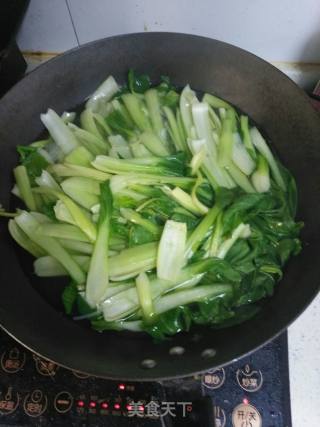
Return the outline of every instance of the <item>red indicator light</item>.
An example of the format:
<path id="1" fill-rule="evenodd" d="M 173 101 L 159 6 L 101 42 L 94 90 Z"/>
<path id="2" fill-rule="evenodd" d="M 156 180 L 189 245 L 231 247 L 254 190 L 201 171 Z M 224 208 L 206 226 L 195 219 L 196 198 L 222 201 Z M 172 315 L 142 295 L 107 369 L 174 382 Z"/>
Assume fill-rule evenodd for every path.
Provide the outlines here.
<path id="1" fill-rule="evenodd" d="M 85 402 L 83 400 L 79 400 L 77 403 L 77 406 L 80 407 L 80 408 L 85 406 Z"/>
<path id="2" fill-rule="evenodd" d="M 119 384 L 118 387 L 119 390 L 125 390 L 125 384 Z"/>
<path id="3" fill-rule="evenodd" d="M 133 406 L 128 404 L 126 407 L 128 411 L 132 411 L 133 407 Z"/>
<path id="4" fill-rule="evenodd" d="M 119 410 L 120 408 L 120 404 L 119 403 L 115 403 L 114 405 L 114 409 Z"/>
<path id="5" fill-rule="evenodd" d="M 106 402 L 102 402 L 101 404 L 101 408 L 104 409 L 108 409 L 108 403 Z"/>
<path id="6" fill-rule="evenodd" d="M 144 410 L 144 406 L 142 405 L 139 406 L 139 411 L 143 412 Z"/>
<path id="7" fill-rule="evenodd" d="M 89 407 L 92 408 L 96 408 L 96 402 L 92 401 L 89 403 Z"/>
<path id="8" fill-rule="evenodd" d="M 246 397 L 245 399 L 244 397 L 243 402 L 245 405 L 249 404 L 249 401 Z"/>

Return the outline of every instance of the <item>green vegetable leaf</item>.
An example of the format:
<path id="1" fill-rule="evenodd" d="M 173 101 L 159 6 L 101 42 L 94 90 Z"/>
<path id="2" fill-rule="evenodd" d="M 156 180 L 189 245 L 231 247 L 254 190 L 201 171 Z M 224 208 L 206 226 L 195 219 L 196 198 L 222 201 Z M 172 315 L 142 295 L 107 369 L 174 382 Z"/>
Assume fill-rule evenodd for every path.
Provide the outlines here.
<path id="1" fill-rule="evenodd" d="M 154 234 L 150 232 L 140 225 L 134 224 L 130 226 L 129 235 L 129 242 L 128 240 L 129 247 L 140 245 L 145 243 L 154 242 L 156 239 Z"/>
<path id="2" fill-rule="evenodd" d="M 17 146 L 17 150 L 20 156 L 20 160 L 21 164 L 25 166 L 27 170 L 28 175 L 30 179 L 31 184 L 35 184 L 34 183 L 35 178 L 41 175 L 43 169 L 46 169 L 49 164 L 45 158 L 39 153 L 37 147 L 27 146 Z"/>
<path id="3" fill-rule="evenodd" d="M 119 110 L 114 110 L 110 113 L 109 113 L 105 119 L 105 121 L 108 125 L 114 132 L 115 133 L 119 134 L 126 138 L 129 137 L 129 138 L 134 136 L 135 135 L 134 131 L 134 127 L 131 122 L 127 120 L 125 116 L 123 116 Z"/>
<path id="4" fill-rule="evenodd" d="M 143 93 L 151 87 L 151 81 L 149 76 L 145 74 L 139 75 L 137 75 L 135 71 L 131 68 L 128 73 L 128 86 L 131 92 L 134 93 Z"/>
<path id="5" fill-rule="evenodd" d="M 78 297 L 78 292 L 76 284 L 74 282 L 70 282 L 65 288 L 62 294 L 62 300 L 66 314 L 70 315 L 72 312 L 75 304 Z"/>

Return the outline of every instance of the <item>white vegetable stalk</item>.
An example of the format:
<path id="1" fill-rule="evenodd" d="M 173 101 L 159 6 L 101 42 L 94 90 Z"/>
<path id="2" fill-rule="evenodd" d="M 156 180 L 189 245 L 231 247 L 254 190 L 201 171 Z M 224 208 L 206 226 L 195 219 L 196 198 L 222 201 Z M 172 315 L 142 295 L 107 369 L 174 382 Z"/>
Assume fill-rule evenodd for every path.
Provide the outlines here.
<path id="1" fill-rule="evenodd" d="M 182 120 L 184 127 L 188 137 L 192 138 L 192 127 L 194 126 L 193 121 L 191 108 L 194 103 L 198 103 L 199 102 L 194 91 L 191 89 L 189 85 L 187 85 L 183 90 L 181 93 L 180 98 L 180 108 Z"/>
<path id="2" fill-rule="evenodd" d="M 176 280 L 185 262 L 184 253 L 185 255 L 187 232 L 187 228 L 185 223 L 176 222 L 168 219 L 165 224 L 161 237 L 158 250 L 157 261 L 157 274 L 158 278 L 174 281 Z"/>
<path id="3" fill-rule="evenodd" d="M 210 246 L 207 252 L 207 256 L 212 257 L 216 257 L 218 253 L 219 247 L 221 243 L 222 227 L 223 229 L 222 222 L 222 216 L 221 212 L 218 216 L 212 235 L 210 243 Z"/>
<path id="4" fill-rule="evenodd" d="M 69 224 L 76 225 L 76 223 L 73 218 L 69 211 L 65 205 L 61 200 L 58 200 L 55 205 L 53 209 L 56 217 L 59 221 L 65 222 Z"/>
<path id="5" fill-rule="evenodd" d="M 150 152 L 141 141 L 135 141 L 131 143 L 130 144 L 130 149 L 132 153 L 132 156 L 136 158 L 141 158 L 148 157 L 152 156 L 151 150 Z"/>
<path id="6" fill-rule="evenodd" d="M 175 187 L 174 190 L 167 186 L 163 186 L 162 191 L 167 195 L 173 199 L 183 207 L 196 215 L 200 215 L 205 214 L 208 210 L 205 206 L 203 210 L 201 207 L 200 209 L 198 205 L 194 203 L 193 197 L 179 187 Z"/>
<path id="7" fill-rule="evenodd" d="M 32 191 L 30 182 L 28 174 L 26 168 L 22 165 L 18 165 L 14 170 L 14 174 L 16 182 L 19 192 L 20 195 L 28 209 L 35 211 L 37 208 L 36 201 L 34 195 Z"/>
<path id="8" fill-rule="evenodd" d="M 116 194 L 123 190 L 130 185 L 138 184 L 145 185 L 149 185 L 170 184 L 179 186 L 183 186 L 194 182 L 194 178 L 185 177 L 165 176 L 146 174 L 136 173 L 138 174 L 115 175 L 110 178 L 110 187 L 113 194 Z"/>
<path id="9" fill-rule="evenodd" d="M 100 207 L 98 227 L 97 237 L 94 246 L 87 277 L 85 297 L 87 302 L 91 307 L 95 307 L 105 298 L 109 283 L 109 263 L 108 256 L 110 236 L 110 222 L 112 214 L 113 202 L 111 192 L 109 186 L 108 182 L 101 184 Z"/>
<path id="10" fill-rule="evenodd" d="M 268 163 L 264 157 L 260 155 L 259 154 L 258 159 L 257 170 L 254 172 L 251 178 L 253 184 L 257 192 L 261 193 L 269 191 L 271 186 L 269 172 L 269 168 Z"/>
<path id="11" fill-rule="evenodd" d="M 68 272 L 78 285 L 85 283 L 85 275 L 82 270 L 73 258 L 62 246 L 57 240 L 51 237 L 43 236 L 37 231 L 40 224 L 32 215 L 25 211 L 22 211 L 20 215 L 15 218 L 15 220 L 19 226 L 31 240 L 42 248 L 46 252 L 50 255 L 58 260 Z"/>
<path id="12" fill-rule="evenodd" d="M 203 163 L 206 156 L 206 151 L 205 146 L 202 146 L 202 147 L 199 151 L 194 154 L 191 160 L 190 167 L 191 165 L 191 173 L 192 175 L 196 175 L 198 172 Z"/>
<path id="13" fill-rule="evenodd" d="M 283 191 L 287 189 L 284 181 L 277 163 L 271 151 L 266 142 L 257 128 L 254 127 L 250 129 L 250 134 L 252 141 L 254 145 L 257 149 L 267 161 L 269 165 L 274 178 L 276 182 Z"/>
<path id="14" fill-rule="evenodd" d="M 146 273 L 140 273 L 136 279 L 136 283 L 137 293 L 139 298 L 139 302 L 142 310 L 143 316 L 146 319 L 144 320 L 148 320 L 152 317 L 153 313 L 153 304 L 151 292 L 150 287 L 150 282 L 148 277 Z"/>
<path id="15" fill-rule="evenodd" d="M 187 151 L 188 149 L 184 136 L 180 130 L 179 127 L 178 122 L 173 112 L 169 107 L 165 106 L 164 105 L 163 110 L 167 119 L 169 127 L 169 134 L 171 138 L 174 143 L 176 151 Z"/>
<path id="16" fill-rule="evenodd" d="M 60 177 L 79 177 L 90 178 L 99 181 L 106 181 L 111 175 L 101 171 L 99 171 L 91 167 L 88 167 L 70 164 L 56 164 L 50 167 L 50 171 L 56 175 Z"/>
<path id="17" fill-rule="evenodd" d="M 67 270 L 63 266 L 61 263 L 51 256 L 44 256 L 35 260 L 33 265 L 35 274 L 39 277 L 67 276 L 68 274 Z M 87 271 L 89 264 L 90 260 L 90 256 L 74 255 L 75 261 L 81 266 L 84 271 Z"/>
<path id="18" fill-rule="evenodd" d="M 220 132 L 221 128 L 221 121 L 219 117 L 216 113 L 212 107 L 209 107 L 209 116 L 212 124 L 215 129 L 219 132 Z"/>
<path id="19" fill-rule="evenodd" d="M 34 190 L 41 194 L 48 194 L 54 195 L 64 203 L 66 207 L 69 211 L 76 224 L 89 238 L 90 242 L 94 242 L 96 238 L 96 230 L 95 226 L 90 219 L 85 211 L 80 207 L 70 198 L 66 194 L 52 189 L 48 187 L 38 187 Z"/>
<path id="20" fill-rule="evenodd" d="M 19 198 L 22 198 L 20 191 L 17 185 L 18 184 L 14 184 L 14 185 L 11 191 L 12 194 Z"/>
<path id="21" fill-rule="evenodd" d="M 229 103 L 214 95 L 206 93 L 203 98 L 203 102 L 209 103 L 208 104 L 212 107 L 218 109 L 219 109 L 223 108 L 224 110 L 227 109 L 233 109 L 233 108 Z"/>
<path id="22" fill-rule="evenodd" d="M 119 281 L 134 277 L 140 273 L 156 267 L 158 245 L 157 241 L 140 245 L 134 247 L 122 250 L 119 254 L 114 256 L 109 259 L 109 272 L 111 280 L 115 281 Z"/>
<path id="23" fill-rule="evenodd" d="M 72 123 L 67 126 L 72 132 L 80 143 L 89 151 L 94 155 L 102 154 L 106 154 L 108 149 L 107 143 L 101 138 L 85 130 L 80 128 Z"/>
<path id="24" fill-rule="evenodd" d="M 247 151 L 241 139 L 240 135 L 237 132 L 233 134 L 233 138 L 234 142 L 232 150 L 232 160 L 235 165 L 246 175 L 248 176 L 252 173 L 255 168 L 255 163 L 250 155 Z"/>
<path id="25" fill-rule="evenodd" d="M 60 147 L 64 154 L 67 154 L 73 150 L 78 144 L 76 137 L 64 122 L 52 109 L 48 109 L 47 114 L 41 114 L 40 117 L 42 122 L 49 132 L 52 138 L 59 147 Z"/>
<path id="26" fill-rule="evenodd" d="M 77 147 L 66 156 L 63 163 L 67 163 L 73 165 L 85 167 L 91 166 L 91 162 L 94 160 L 94 155 L 83 146 L 78 146 L 80 147 Z"/>
<path id="27" fill-rule="evenodd" d="M 105 113 L 106 105 L 109 100 L 119 91 L 119 87 L 113 76 L 109 76 L 96 90 L 90 97 L 86 104 L 86 108 L 92 110 L 93 112 L 97 112 L 102 114 Z"/>
<path id="28" fill-rule="evenodd" d="M 107 298 L 101 305 L 104 317 L 106 321 L 113 321 L 132 313 L 139 308 L 139 298 L 136 287 L 134 287 L 109 298 Z M 183 269 L 176 282 L 155 278 L 150 281 L 150 290 L 153 301 L 165 292 L 168 292 L 173 290 L 186 288 L 196 286 L 201 280 L 204 274 L 205 273 L 197 273 L 194 271 L 194 266 L 190 266 Z"/>
<path id="29" fill-rule="evenodd" d="M 192 190 L 191 196 L 193 203 L 196 207 L 200 213 L 204 215 L 208 213 L 209 210 L 207 206 L 206 206 L 201 202 L 200 201 L 197 196 L 197 190 L 203 181 L 203 180 L 200 174 Z"/>
<path id="30" fill-rule="evenodd" d="M 81 206 L 87 209 L 89 209 L 93 206 L 99 203 L 99 197 L 100 192 L 99 181 L 88 178 L 82 177 L 73 177 L 65 180 L 60 184 L 64 192 Z"/>
<path id="31" fill-rule="evenodd" d="M 211 185 L 215 188 L 219 186 L 227 188 L 231 188 L 235 187 L 235 183 L 225 170 L 222 169 L 219 165 L 216 156 L 210 154 L 210 153 L 205 139 L 193 140 L 188 141 L 189 146 L 191 151 L 194 156 L 202 150 L 206 152 L 203 160 L 203 164 L 202 168 L 204 173 L 207 177 Z"/>
<path id="32" fill-rule="evenodd" d="M 74 121 L 76 117 L 76 113 L 74 112 L 70 112 L 66 111 L 61 115 L 61 119 L 66 123 L 74 122 Z"/>
<path id="33" fill-rule="evenodd" d="M 163 120 L 162 120 L 160 104 L 157 90 L 155 89 L 149 89 L 144 93 L 146 103 L 149 113 L 152 125 L 153 128 L 156 134 L 160 137 L 163 131 L 164 127 Z"/>
<path id="34" fill-rule="evenodd" d="M 69 239 L 78 241 L 83 242 L 88 242 L 88 237 L 83 233 L 81 229 L 80 229 L 74 225 L 63 223 L 42 223 L 37 230 L 41 235 L 46 236 L 58 238 Z"/>
<path id="35" fill-rule="evenodd" d="M 223 259 L 234 244 L 239 238 L 246 239 L 250 237 L 251 233 L 250 226 L 247 224 L 240 223 L 233 231 L 231 237 L 223 242 L 220 246 L 217 255 L 217 257 Z"/>
<path id="36" fill-rule="evenodd" d="M 208 104 L 201 102 L 195 103 L 191 107 L 193 120 L 195 127 L 198 139 L 206 139 L 207 148 L 211 156 L 217 156 L 216 146 L 212 134 L 212 127 L 210 122 L 209 113 L 209 108 Z"/>
<path id="37" fill-rule="evenodd" d="M 83 242 L 67 239 L 59 238 L 61 239 L 58 239 L 61 245 L 66 249 L 70 251 L 70 253 L 80 254 L 87 255 L 91 255 L 93 250 L 93 245 L 89 243 L 85 242 Z"/>
<path id="38" fill-rule="evenodd" d="M 120 135 L 110 135 L 108 139 L 111 145 L 113 150 L 124 159 L 132 158 L 132 156 L 130 148 L 128 142 Z"/>
<path id="39" fill-rule="evenodd" d="M 35 182 L 40 186 L 46 186 L 52 188 L 56 190 L 61 190 L 60 186 L 59 185 L 55 180 L 50 173 L 45 170 L 42 170 L 40 177 L 35 178 Z"/>
<path id="40" fill-rule="evenodd" d="M 18 225 L 16 221 L 12 219 L 10 219 L 8 223 L 8 229 L 11 236 L 20 246 L 30 253 L 35 257 L 39 257 L 45 255 L 46 252 L 43 249 L 30 239 L 28 237 Z"/>
<path id="41" fill-rule="evenodd" d="M 220 295 L 221 297 L 232 290 L 232 286 L 228 284 L 213 284 L 211 285 L 194 287 L 194 288 L 172 293 L 164 296 L 160 298 L 154 302 L 155 314 L 160 314 L 167 311 L 179 306 L 188 304 L 192 302 L 200 301 L 207 298 Z"/>

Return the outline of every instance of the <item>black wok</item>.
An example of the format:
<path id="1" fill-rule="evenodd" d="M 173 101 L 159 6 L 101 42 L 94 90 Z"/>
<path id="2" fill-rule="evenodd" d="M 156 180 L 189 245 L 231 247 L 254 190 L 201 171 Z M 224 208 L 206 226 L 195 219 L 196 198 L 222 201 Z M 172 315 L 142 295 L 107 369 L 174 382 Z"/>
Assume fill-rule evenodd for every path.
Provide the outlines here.
<path id="1" fill-rule="evenodd" d="M 191 374 L 227 363 L 257 348 L 280 333 L 306 308 L 318 291 L 320 274 L 320 237 L 319 228 L 320 206 L 320 121 L 303 92 L 284 75 L 271 65 L 251 54 L 233 46 L 217 41 L 189 35 L 169 33 L 145 33 L 114 37 L 94 42 L 73 50 L 45 64 L 19 82 L 0 102 L 0 175 L 0 200 L 5 207 L 11 203 L 12 169 L 17 161 L 15 145 L 31 143 L 43 131 L 39 115 L 49 107 L 61 112 L 78 106 L 110 73 L 120 82 L 124 81 L 129 67 L 148 73 L 155 80 L 161 75 L 169 75 L 178 87 L 189 83 L 197 90 L 215 93 L 233 104 L 250 116 L 260 127 L 272 142 L 282 161 L 292 172 L 296 178 L 299 191 L 299 218 L 306 222 L 302 233 L 303 250 L 299 256 L 291 260 L 273 297 L 264 303 L 261 311 L 252 319 L 240 325 L 221 330 L 204 327 L 157 344 L 149 337 L 141 334 L 107 332 L 100 334 L 64 316 L 59 302 L 60 284 L 54 280 L 36 280 L 30 272 L 31 259 L 18 250 L 8 234 L 6 221 L 0 222 L 0 251 L 1 257 L 0 280 L 0 324 L 11 335 L 31 350 L 64 366 L 102 377 L 146 380 Z M 172 347 L 184 347 L 184 355 L 175 355 Z M 142 364 L 147 358 L 154 362 Z"/>

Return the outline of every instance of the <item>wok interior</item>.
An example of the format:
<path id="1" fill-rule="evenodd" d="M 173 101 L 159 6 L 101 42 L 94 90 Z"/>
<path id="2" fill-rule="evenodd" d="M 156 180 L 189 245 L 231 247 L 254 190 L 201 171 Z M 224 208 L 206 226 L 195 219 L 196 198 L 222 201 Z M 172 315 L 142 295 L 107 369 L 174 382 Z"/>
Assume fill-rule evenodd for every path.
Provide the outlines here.
<path id="1" fill-rule="evenodd" d="M 197 90 L 214 93 L 232 103 L 254 120 L 273 144 L 281 160 L 296 178 L 299 195 L 299 208 L 298 217 L 306 223 L 302 234 L 303 252 L 290 261 L 273 297 L 267 300 L 257 317 L 240 325 L 217 331 L 209 327 L 194 328 L 189 332 L 156 344 L 145 334 L 107 332 L 100 334 L 62 315 L 60 296 L 63 284 L 55 279 L 35 279 L 32 274 L 31 258 L 18 250 L 8 234 L 5 221 L 0 224 L 0 248 L 4 267 L 0 271 L 2 294 L 0 305 L 0 324 L 20 341 L 38 353 L 65 366 L 99 376 L 127 379 L 151 379 L 190 374 L 229 362 L 254 349 L 277 334 L 293 320 L 313 298 L 318 289 L 319 265 L 319 233 L 317 224 L 320 211 L 319 185 L 320 179 L 318 169 L 320 154 L 318 149 L 319 121 L 304 95 L 289 79 L 274 68 L 251 54 L 221 42 L 194 36 L 163 33 L 150 33 L 115 37 L 95 42 L 72 51 L 42 66 L 28 76 L 6 95 L 0 104 L 1 176 L 0 199 L 5 207 L 9 205 L 12 182 L 12 169 L 17 161 L 15 145 L 32 143 L 42 131 L 39 115 L 50 107 L 61 113 L 78 105 L 111 73 L 120 82 L 124 82 L 128 68 L 148 73 L 155 82 L 162 75 L 169 75 L 178 87 L 188 83 Z M 184 347 L 183 356 L 174 351 L 174 347 Z"/>

